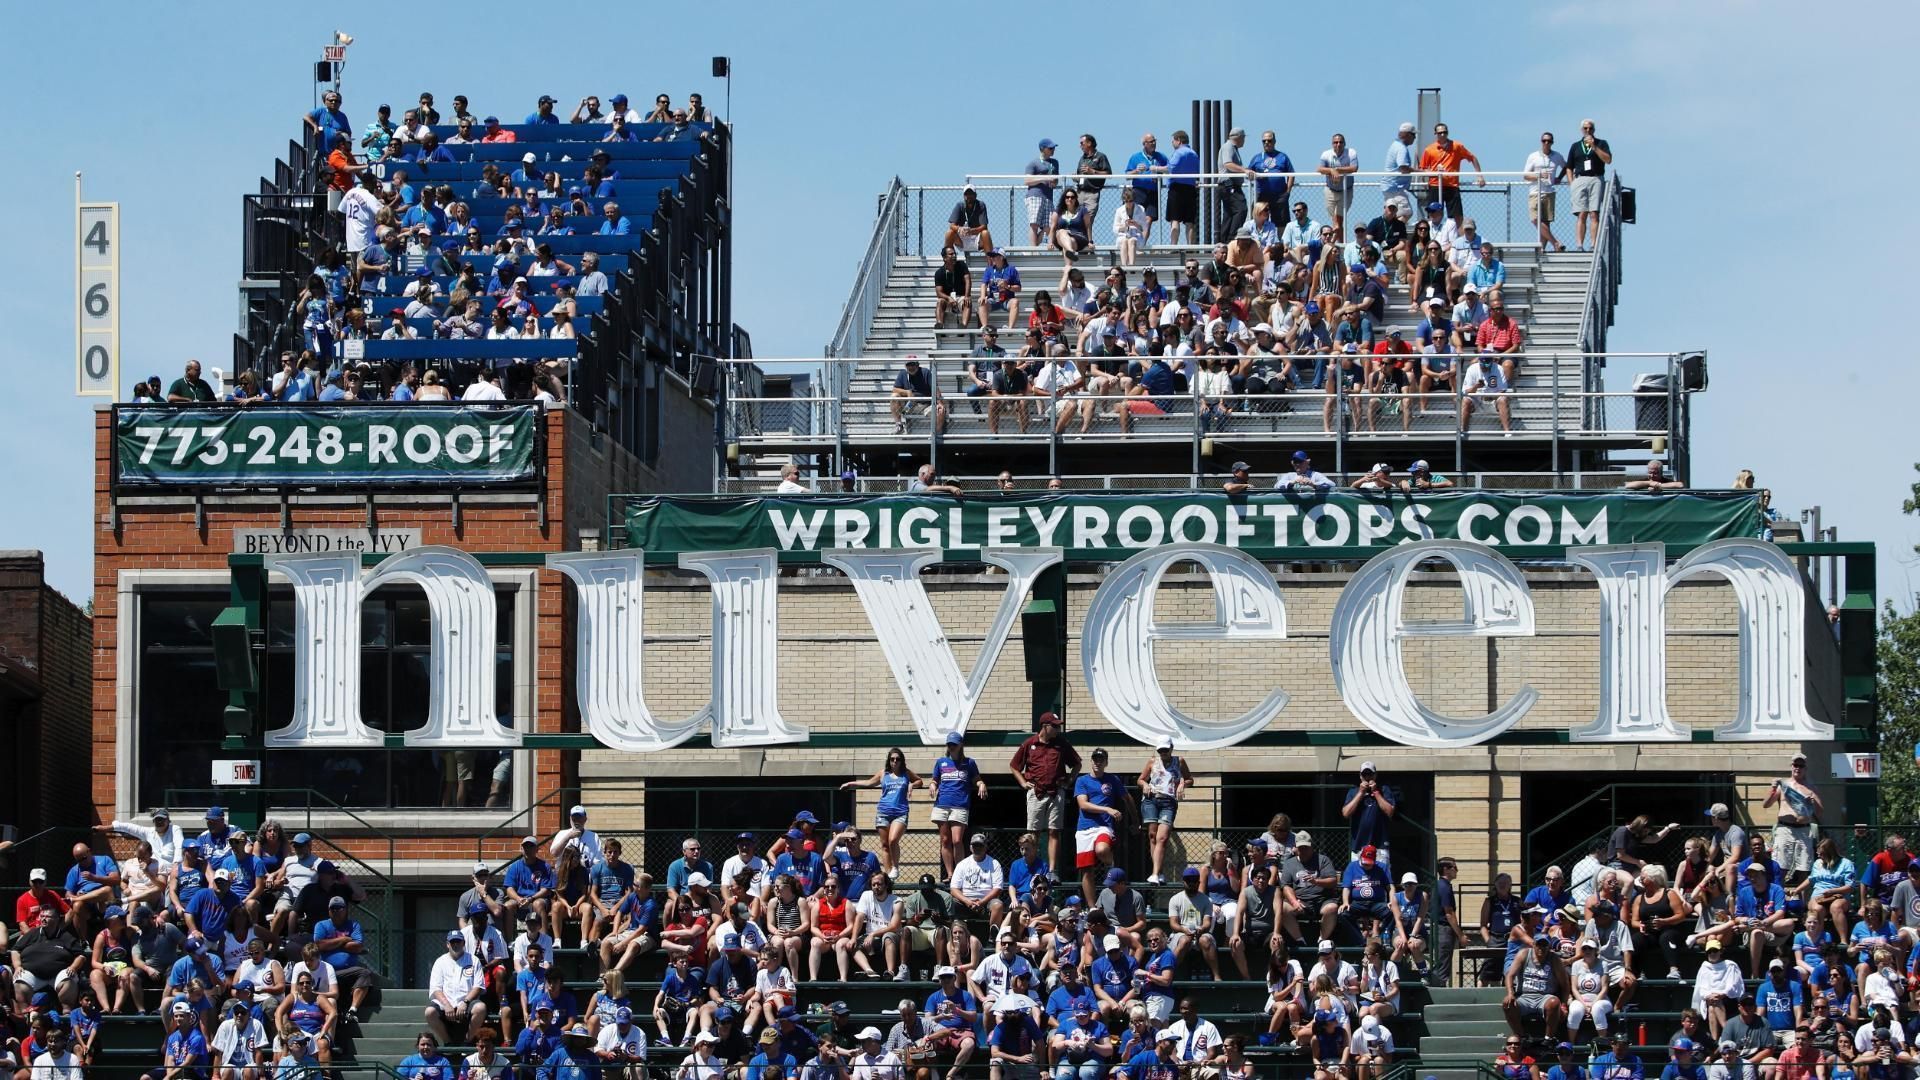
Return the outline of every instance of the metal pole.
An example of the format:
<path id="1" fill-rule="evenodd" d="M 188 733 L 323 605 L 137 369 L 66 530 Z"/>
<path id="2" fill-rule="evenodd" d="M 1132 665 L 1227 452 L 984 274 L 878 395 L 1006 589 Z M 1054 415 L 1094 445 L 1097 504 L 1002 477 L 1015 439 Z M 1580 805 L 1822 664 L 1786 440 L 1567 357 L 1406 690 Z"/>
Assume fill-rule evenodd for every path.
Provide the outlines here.
<path id="1" fill-rule="evenodd" d="M 1555 488 L 1565 488 L 1561 457 L 1561 436 L 1562 432 L 1560 394 L 1560 373 L 1561 355 L 1557 352 L 1553 356 L 1552 373 L 1552 464 Z"/>
<path id="2" fill-rule="evenodd" d="M 1829 556 L 1827 572 L 1827 606 L 1837 606 L 1839 602 L 1839 581 L 1841 564 L 1838 556 Z M 1837 527 L 1828 527 L 1822 539 L 1828 543 L 1837 543 Z"/>
<path id="3" fill-rule="evenodd" d="M 1336 381 L 1335 406 L 1335 473 L 1345 479 L 1344 456 L 1346 446 L 1346 426 L 1347 416 L 1345 382 L 1341 370 L 1342 356 L 1335 356 L 1334 360 L 1333 375 Z"/>
<path id="4" fill-rule="evenodd" d="M 1465 432 L 1465 422 L 1462 418 L 1462 409 L 1464 401 L 1464 372 L 1455 379 L 1455 401 L 1452 405 L 1456 422 L 1455 445 L 1455 460 L 1454 465 L 1456 472 L 1464 474 L 1466 468 L 1464 454 Z"/>
<path id="5" fill-rule="evenodd" d="M 1198 390 L 1198 381 L 1196 377 L 1190 383 L 1191 406 L 1194 414 L 1191 461 L 1190 488 L 1198 489 L 1201 469 L 1201 450 L 1206 421 L 1202 408 L 1202 400 Z"/>
<path id="6" fill-rule="evenodd" d="M 933 466 L 936 478 L 938 477 L 939 417 L 941 398 L 939 360 L 930 354 L 928 358 L 928 370 L 930 382 L 929 419 L 929 437 L 928 464 Z"/>

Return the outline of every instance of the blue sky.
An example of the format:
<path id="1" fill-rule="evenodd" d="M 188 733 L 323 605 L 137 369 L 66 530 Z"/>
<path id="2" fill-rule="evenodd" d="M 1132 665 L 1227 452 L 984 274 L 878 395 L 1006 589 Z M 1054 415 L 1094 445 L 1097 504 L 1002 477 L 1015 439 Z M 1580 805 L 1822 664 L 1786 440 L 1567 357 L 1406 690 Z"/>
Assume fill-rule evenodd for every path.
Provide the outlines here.
<path id="1" fill-rule="evenodd" d="M 379 103 L 467 93 L 477 111 L 523 116 L 542 92 L 571 104 L 585 93 L 725 97 L 707 58 L 732 55 L 739 153 L 735 312 L 762 357 L 817 356 L 834 329 L 886 180 L 952 184 L 969 172 L 1017 172 L 1038 137 L 1095 132 L 1109 148 L 1129 147 L 1143 130 L 1183 126 L 1190 97 L 1231 97 L 1243 127 L 1273 127 L 1297 162 L 1343 129 L 1371 167 L 1421 86 L 1441 86 L 1452 132 L 1496 169 L 1517 169 L 1542 128 L 1572 140 L 1580 117 L 1593 116 L 1640 200 L 1611 347 L 1624 351 L 1708 348 L 1713 387 L 1695 401 L 1696 481 L 1717 486 L 1751 467 L 1788 513 L 1818 503 L 1843 537 L 1880 544 L 1882 594 L 1912 604 L 1920 523 L 1897 509 L 1918 460 L 1904 239 L 1889 222 L 1911 219 L 1920 156 L 1912 135 L 1914 4 L 1861 4 L 1834 11 L 1784 3 L 1487 4 L 1431 17 L 1432 4 L 1277 10 L 1255 26 L 1227 19 L 1180 32 L 1169 15 L 1200 10 L 1169 4 L 725 4 L 563 9 L 472 1 L 455 5 L 25 4 L 10 11 L 0 138 L 11 150 L 0 178 L 14 262 L 0 278 L 0 359 L 11 391 L 0 405 L 0 453 L 8 463 L 0 546 L 45 549 L 54 585 L 83 601 L 90 591 L 92 400 L 73 398 L 72 172 L 85 170 L 89 196 L 122 203 L 123 383 L 152 372 L 170 380 L 189 356 L 225 366 L 236 321 L 241 197 L 284 149 L 312 96 L 311 65 L 334 28 L 355 34 L 344 90 L 349 117 L 363 125 Z M 1085 26 L 1078 45 L 1060 31 L 1067 19 Z"/>

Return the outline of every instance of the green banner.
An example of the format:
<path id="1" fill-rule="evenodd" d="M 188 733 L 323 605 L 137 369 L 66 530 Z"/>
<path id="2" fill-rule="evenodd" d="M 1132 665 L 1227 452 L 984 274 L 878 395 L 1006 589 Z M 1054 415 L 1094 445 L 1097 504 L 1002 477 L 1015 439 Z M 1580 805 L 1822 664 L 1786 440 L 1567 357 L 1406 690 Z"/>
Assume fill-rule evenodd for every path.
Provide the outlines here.
<path id="1" fill-rule="evenodd" d="M 1088 494 L 1059 492 L 955 497 L 918 495 L 691 498 L 657 497 L 630 502 L 626 514 L 627 545 L 667 559 L 680 552 L 772 548 L 790 560 L 842 547 L 973 549 L 985 547 L 1061 547 L 1071 560 L 1113 560 L 1170 542 L 1221 543 L 1266 558 L 1310 558 L 1377 550 L 1420 539 L 1461 539 L 1497 547 L 1533 549 L 1657 542 L 1685 549 L 1719 539 L 1757 536 L 1760 525 L 1758 498 L 1751 492 L 1674 493 L 1540 494 L 1477 491 L 1418 494 L 1341 491 L 1315 495 L 1272 492 L 1233 496 L 1217 492 Z"/>
<path id="2" fill-rule="evenodd" d="M 528 404 L 490 406 L 414 404 L 120 407 L 116 412 L 117 483 L 122 486 L 270 485 L 377 485 L 414 482 L 493 484 L 529 480 L 537 475 L 539 406 Z"/>

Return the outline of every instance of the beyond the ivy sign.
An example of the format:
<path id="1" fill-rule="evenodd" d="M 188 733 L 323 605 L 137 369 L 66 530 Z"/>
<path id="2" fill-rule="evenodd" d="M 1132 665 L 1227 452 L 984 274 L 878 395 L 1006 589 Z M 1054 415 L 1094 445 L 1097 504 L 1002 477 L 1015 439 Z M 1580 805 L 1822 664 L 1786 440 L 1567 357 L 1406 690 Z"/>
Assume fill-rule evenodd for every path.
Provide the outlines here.
<path id="1" fill-rule="evenodd" d="M 1590 742 L 1679 741 L 1691 736 L 1668 715 L 1666 700 L 1666 605 L 1673 584 L 1705 576 L 1726 580 L 1737 601 L 1739 689 L 1734 719 L 1715 731 L 1716 740 L 1799 741 L 1831 738 L 1833 728 L 1807 711 L 1806 592 L 1800 573 L 1780 547 L 1753 539 L 1727 538 L 1702 543 L 1671 564 L 1660 542 L 1571 545 L 1560 558 L 1591 575 L 1599 593 L 1598 710 L 1569 737 Z M 711 691 L 707 703 L 687 716 L 658 717 L 646 703 L 643 583 L 650 556 L 642 549 L 551 554 L 546 564 L 572 582 L 576 597 L 576 698 L 586 728 L 609 748 L 641 753 L 667 749 L 705 732 L 718 748 L 804 743 L 809 732 L 783 717 L 779 708 L 778 551 L 760 548 L 676 552 L 674 563 L 705 578 L 711 595 Z M 458 549 L 429 546 L 390 556 L 364 574 L 358 554 L 272 556 L 263 565 L 293 586 L 295 685 L 293 714 L 266 736 L 270 748 L 381 746 L 383 735 L 360 720 L 360 606 L 368 592 L 388 582 L 420 585 L 431 608 L 431 685 L 426 723 L 405 735 L 407 745 L 447 748 L 518 745 L 519 734 L 499 724 L 494 711 L 495 598 L 481 562 Z M 1272 569 L 1248 550 L 1220 543 L 1171 541 L 1138 551 L 1105 569 L 1078 629 L 1080 671 L 1093 707 L 1112 727 L 1149 746 L 1169 739 L 1186 749 L 1236 745 L 1280 720 L 1290 698 L 1281 674 L 1254 708 L 1233 716 L 1195 715 L 1174 704 L 1160 683 L 1153 652 L 1159 640 L 1231 642 L 1241 655 L 1288 636 L 1286 597 Z M 1406 676 L 1403 650 L 1411 640 L 1534 636 L 1534 601 L 1525 576 L 1510 558 L 1491 545 L 1436 537 L 1385 545 L 1346 582 L 1331 616 L 1328 664 L 1338 694 L 1356 722 L 1397 743 L 1428 748 L 1466 747 L 1494 738 L 1520 722 L 1540 696 L 1526 685 L 1482 715 L 1448 716 L 1423 703 Z M 936 747 L 967 726 L 1035 580 L 1067 557 L 1060 547 L 988 546 L 966 556 L 1004 571 L 1005 589 L 970 672 L 962 669 L 918 575 L 949 557 L 940 547 L 888 548 L 842 546 L 821 550 L 818 560 L 847 577 L 889 665 L 923 743 Z M 1168 572 L 1196 567 L 1210 585 L 1215 609 L 1211 621 L 1167 623 L 1154 618 L 1152 597 Z M 1411 618 L 1405 608 L 1412 575 L 1437 563 L 1451 570 L 1462 600 L 1459 617 L 1436 621 Z"/>

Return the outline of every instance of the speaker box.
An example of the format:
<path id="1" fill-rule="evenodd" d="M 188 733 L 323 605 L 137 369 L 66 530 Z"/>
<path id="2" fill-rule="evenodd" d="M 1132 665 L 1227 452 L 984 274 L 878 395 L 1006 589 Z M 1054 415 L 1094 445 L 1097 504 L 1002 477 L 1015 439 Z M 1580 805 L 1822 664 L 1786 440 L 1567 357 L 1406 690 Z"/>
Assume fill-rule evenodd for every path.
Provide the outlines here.
<path id="1" fill-rule="evenodd" d="M 328 61 L 321 61 L 316 63 L 315 70 L 315 83 L 328 83 L 334 81 L 334 65 Z"/>
<path id="2" fill-rule="evenodd" d="M 1620 207 L 1622 220 L 1627 223 L 1636 223 L 1637 199 L 1636 189 L 1623 187 L 1620 192 Z"/>
<path id="3" fill-rule="evenodd" d="M 1708 374 L 1705 354 L 1695 353 L 1683 356 L 1681 360 L 1681 388 L 1686 391 L 1704 391 L 1708 385 Z"/>
<path id="4" fill-rule="evenodd" d="M 1063 678 L 1065 660 L 1060 616 L 1051 600 L 1034 600 L 1021 611 L 1021 623 L 1026 678 L 1031 682 L 1057 682 Z"/>

